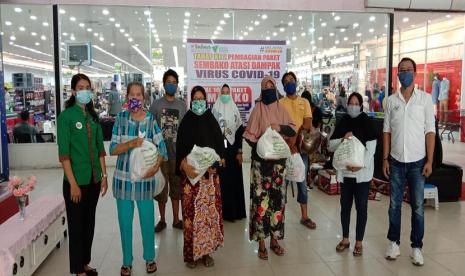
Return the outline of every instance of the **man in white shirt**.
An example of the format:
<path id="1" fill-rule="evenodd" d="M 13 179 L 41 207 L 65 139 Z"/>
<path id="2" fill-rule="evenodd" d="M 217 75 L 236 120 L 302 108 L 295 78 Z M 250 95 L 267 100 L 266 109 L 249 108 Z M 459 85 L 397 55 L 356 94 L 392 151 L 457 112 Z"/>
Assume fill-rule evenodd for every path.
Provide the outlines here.
<path id="1" fill-rule="evenodd" d="M 431 95 L 414 88 L 414 80 L 416 76 L 416 64 L 411 58 L 403 58 L 398 66 L 398 77 L 401 84 L 400 92 L 390 96 L 387 100 L 384 123 L 384 152 L 383 171 L 386 178 L 390 179 L 391 193 L 389 212 L 389 229 L 387 237 L 390 242 L 386 255 L 387 260 L 395 260 L 400 254 L 401 209 L 405 183 L 410 187 L 410 204 L 412 209 L 411 252 L 412 263 L 420 266 L 424 264 L 422 252 L 424 231 L 424 211 L 423 207 L 425 178 L 431 174 L 435 141 L 435 121 Z"/>

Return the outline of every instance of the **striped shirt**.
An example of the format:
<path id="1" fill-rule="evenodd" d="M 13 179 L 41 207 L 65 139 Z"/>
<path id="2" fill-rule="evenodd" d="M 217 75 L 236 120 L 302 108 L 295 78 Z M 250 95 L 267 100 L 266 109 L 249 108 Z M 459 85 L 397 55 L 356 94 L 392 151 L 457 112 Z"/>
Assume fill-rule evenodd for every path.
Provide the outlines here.
<path id="1" fill-rule="evenodd" d="M 109 150 L 111 154 L 117 145 L 138 138 L 139 132 L 145 133 L 145 140 L 152 142 L 158 147 L 158 154 L 162 156 L 166 161 L 168 158 L 166 147 L 160 130 L 153 115 L 149 112 L 146 113 L 146 117 L 141 121 L 136 121 L 131 118 L 128 111 L 122 111 L 117 116 L 113 129 L 111 142 Z M 129 151 L 118 155 L 116 166 L 113 178 L 113 194 L 116 199 L 129 200 L 149 200 L 153 199 L 153 193 L 155 189 L 156 181 L 155 177 L 133 182 L 131 178 L 129 170 L 130 166 L 130 157 L 132 150 L 131 148 Z"/>

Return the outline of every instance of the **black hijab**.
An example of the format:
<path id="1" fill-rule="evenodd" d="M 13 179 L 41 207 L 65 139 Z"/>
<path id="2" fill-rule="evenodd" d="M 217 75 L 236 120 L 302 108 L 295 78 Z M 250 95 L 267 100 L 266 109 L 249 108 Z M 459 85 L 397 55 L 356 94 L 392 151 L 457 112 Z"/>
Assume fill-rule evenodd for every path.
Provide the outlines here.
<path id="1" fill-rule="evenodd" d="M 225 156 L 225 152 L 223 136 L 219 125 L 217 121 L 210 110 L 209 108 L 205 113 L 199 116 L 190 110 L 184 116 L 179 126 L 176 141 L 176 172 L 179 176 L 181 174 L 180 167 L 181 162 L 191 151 L 195 145 L 202 147 L 208 147 L 214 149 L 219 156 L 223 159 Z M 198 86 L 193 88 L 191 95 L 191 103 L 194 95 L 198 90 L 205 95 L 205 89 L 200 89 Z"/>

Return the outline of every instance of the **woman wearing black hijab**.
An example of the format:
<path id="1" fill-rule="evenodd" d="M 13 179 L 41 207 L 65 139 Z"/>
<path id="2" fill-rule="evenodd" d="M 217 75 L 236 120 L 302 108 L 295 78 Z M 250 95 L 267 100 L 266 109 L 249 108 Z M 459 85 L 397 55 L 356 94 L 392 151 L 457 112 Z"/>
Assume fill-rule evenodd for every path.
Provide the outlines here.
<path id="1" fill-rule="evenodd" d="M 199 147 L 208 147 L 212 149 L 224 160 L 225 152 L 223 137 L 219 124 L 206 104 L 206 93 L 204 88 L 196 85 L 191 92 L 191 109 L 186 113 L 181 122 L 178 130 L 176 148 L 176 169 L 178 174 L 183 176 L 182 187 L 183 194 L 182 199 L 182 210 L 184 222 L 184 261 L 189 268 L 195 268 L 200 259 L 206 267 L 214 266 L 214 261 L 209 255 L 224 244 L 224 239 L 221 196 L 219 177 L 215 168 L 211 167 L 199 181 L 192 186 L 187 177 L 194 179 L 198 175 L 192 166 L 187 163 L 186 158 L 190 153 L 195 145 Z"/>
<path id="2" fill-rule="evenodd" d="M 337 179 L 341 184 L 341 196 L 340 200 L 341 206 L 341 221 L 343 232 L 343 239 L 336 247 L 336 252 L 341 252 L 350 247 L 349 236 L 350 217 L 353 199 L 355 202 L 357 212 L 356 235 L 356 242 L 353 253 L 354 256 L 361 256 L 363 252 L 362 244 L 367 220 L 367 213 L 368 197 L 370 185 L 373 176 L 374 166 L 374 155 L 376 148 L 376 133 L 370 119 L 367 114 L 362 112 L 363 108 L 363 97 L 358 93 L 355 92 L 350 95 L 347 109 L 347 113 L 336 126 L 335 130 L 330 139 L 329 151 L 334 151 L 341 144 L 343 140 L 353 136 L 359 139 L 365 147 L 364 160 L 364 167 L 347 167 L 346 169 L 337 171 Z"/>

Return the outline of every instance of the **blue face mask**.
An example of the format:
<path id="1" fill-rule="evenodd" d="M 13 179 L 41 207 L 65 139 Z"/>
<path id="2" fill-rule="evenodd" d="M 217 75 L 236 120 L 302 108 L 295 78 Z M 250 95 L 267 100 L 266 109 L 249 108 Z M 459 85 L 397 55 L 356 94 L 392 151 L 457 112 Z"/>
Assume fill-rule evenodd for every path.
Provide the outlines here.
<path id="1" fill-rule="evenodd" d="M 361 107 L 356 105 L 348 105 L 347 110 L 348 115 L 352 118 L 355 118 L 359 116 L 361 112 Z"/>
<path id="2" fill-rule="evenodd" d="M 93 94 L 92 91 L 88 90 L 80 90 L 76 92 L 76 98 L 79 103 L 85 105 L 89 103 L 92 99 Z"/>
<path id="3" fill-rule="evenodd" d="M 169 83 L 164 86 L 164 87 L 167 94 L 171 96 L 175 95 L 177 91 L 177 86 L 178 85 Z"/>
<path id="4" fill-rule="evenodd" d="M 398 77 L 402 87 L 409 87 L 413 82 L 414 73 L 410 71 L 406 71 L 404 72 L 400 72 L 398 73 Z"/>
<path id="5" fill-rule="evenodd" d="M 206 101 L 204 100 L 196 100 L 192 101 L 192 106 L 191 110 L 197 115 L 199 116 L 204 114 L 205 113 L 207 109 L 206 105 Z"/>
<path id="6" fill-rule="evenodd" d="M 284 89 L 286 93 L 286 94 L 291 96 L 295 94 L 296 92 L 296 83 L 294 82 L 289 82 L 285 84 Z"/>
<path id="7" fill-rule="evenodd" d="M 264 89 L 261 91 L 261 95 L 263 103 L 266 105 L 268 105 L 276 101 L 277 99 L 276 90 L 275 88 L 271 88 L 269 89 Z"/>

